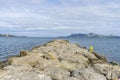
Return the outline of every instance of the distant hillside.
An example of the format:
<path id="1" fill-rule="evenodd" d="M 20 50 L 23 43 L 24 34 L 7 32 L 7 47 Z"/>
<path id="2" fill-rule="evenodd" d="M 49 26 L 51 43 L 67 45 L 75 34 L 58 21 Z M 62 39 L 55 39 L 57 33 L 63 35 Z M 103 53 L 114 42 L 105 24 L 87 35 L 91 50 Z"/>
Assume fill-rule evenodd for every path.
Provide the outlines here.
<path id="1" fill-rule="evenodd" d="M 120 38 L 120 36 L 107 35 L 101 35 L 92 33 L 86 34 L 79 33 L 77 34 L 72 34 L 68 36 L 65 37 L 89 37 L 93 38 L 91 37 L 95 38 L 93 37 L 100 38 L 105 38 L 103 37 L 108 38 Z"/>

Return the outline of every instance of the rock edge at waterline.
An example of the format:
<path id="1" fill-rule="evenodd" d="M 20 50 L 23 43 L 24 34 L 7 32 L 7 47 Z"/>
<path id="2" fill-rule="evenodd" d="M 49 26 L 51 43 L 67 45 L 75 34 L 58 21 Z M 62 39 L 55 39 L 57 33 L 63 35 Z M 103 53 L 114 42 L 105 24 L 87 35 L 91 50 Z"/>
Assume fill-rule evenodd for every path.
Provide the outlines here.
<path id="1" fill-rule="evenodd" d="M 96 52 L 91 53 L 86 49 L 81 47 L 77 44 L 70 43 L 69 41 L 65 40 L 54 40 L 49 42 L 44 45 L 38 46 L 29 51 L 20 51 L 20 55 L 18 56 L 12 57 L 10 58 L 6 61 L 0 63 L 1 70 L 0 71 L 0 80 L 119 80 L 117 79 L 120 75 L 120 66 L 118 65 L 114 65 L 110 63 L 108 63 L 105 57 L 97 54 Z"/>

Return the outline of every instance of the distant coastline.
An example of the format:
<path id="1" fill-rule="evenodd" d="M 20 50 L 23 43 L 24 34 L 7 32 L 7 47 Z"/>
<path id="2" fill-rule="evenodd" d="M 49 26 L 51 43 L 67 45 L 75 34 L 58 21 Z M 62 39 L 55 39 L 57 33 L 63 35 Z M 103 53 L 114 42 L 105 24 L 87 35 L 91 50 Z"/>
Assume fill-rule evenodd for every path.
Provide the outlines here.
<path id="1" fill-rule="evenodd" d="M 120 36 L 115 36 L 115 35 L 100 35 L 100 34 L 95 34 L 95 33 L 88 33 L 88 34 L 84 34 L 84 33 L 76 33 L 76 34 L 71 34 L 67 36 L 58 36 L 57 38 L 84 38 L 85 37 L 85 38 L 120 38 Z M 11 35 L 11 34 L 0 34 L 0 37 L 28 37 L 28 36 L 16 36 L 16 35 Z M 47 38 L 49 38 L 47 37 Z M 56 38 L 56 37 L 55 38 Z"/>
<path id="2" fill-rule="evenodd" d="M 18 36 L 7 34 L 0 34 L 0 37 L 28 37 L 26 36 Z"/>
<path id="3" fill-rule="evenodd" d="M 108 35 L 101 35 L 93 33 L 83 34 L 85 33 L 76 33 L 78 34 L 73 34 L 66 36 L 61 36 L 66 38 L 70 38 L 73 37 L 71 38 L 76 37 L 81 37 L 79 38 L 83 37 L 94 38 L 120 38 L 120 36 Z"/>

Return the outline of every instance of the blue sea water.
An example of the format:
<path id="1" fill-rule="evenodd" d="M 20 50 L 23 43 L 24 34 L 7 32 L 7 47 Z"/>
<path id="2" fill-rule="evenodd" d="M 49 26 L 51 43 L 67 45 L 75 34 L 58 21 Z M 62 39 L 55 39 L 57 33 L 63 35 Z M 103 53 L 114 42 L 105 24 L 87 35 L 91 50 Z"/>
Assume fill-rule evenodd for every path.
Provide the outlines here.
<path id="1" fill-rule="evenodd" d="M 33 37 L 35 38 L 31 37 L 0 37 L 0 61 L 6 60 L 8 57 L 19 54 L 20 50 L 29 50 L 38 45 L 41 45 L 55 39 L 57 38 L 39 38 L 35 37 L 37 38 Z M 90 45 L 94 46 L 94 51 L 98 52 L 100 54 L 105 55 L 108 59 L 108 61 L 118 61 L 116 62 L 120 63 L 120 38 L 61 38 L 64 39 L 68 40 L 73 43 L 77 43 L 81 45 L 80 46 L 89 48 L 89 46 L 92 46 Z"/>
<path id="2" fill-rule="evenodd" d="M 36 46 L 41 45 L 53 39 L 54 38 L 44 38 L 30 37 L 0 37 L 0 61 L 3 61 L 7 59 L 8 57 L 13 56 L 19 54 L 20 50 L 29 50 Z"/>

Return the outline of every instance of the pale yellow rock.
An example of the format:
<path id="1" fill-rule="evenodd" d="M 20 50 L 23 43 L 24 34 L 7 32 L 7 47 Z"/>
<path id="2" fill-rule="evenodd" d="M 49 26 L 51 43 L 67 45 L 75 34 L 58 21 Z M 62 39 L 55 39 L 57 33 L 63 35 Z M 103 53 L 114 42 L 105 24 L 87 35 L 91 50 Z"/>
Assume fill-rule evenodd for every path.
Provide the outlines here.
<path id="1" fill-rule="evenodd" d="M 11 71 L 1 70 L 0 71 L 0 77 L 2 77 L 10 72 Z"/>
<path id="2" fill-rule="evenodd" d="M 61 67 L 66 70 L 71 71 L 76 71 L 74 70 L 85 68 L 87 66 L 85 64 L 75 63 L 70 61 L 66 61 L 64 60 L 62 61 L 61 62 Z"/>
<path id="3" fill-rule="evenodd" d="M 57 60 L 58 59 L 57 54 L 52 52 L 49 52 L 47 53 L 50 58 L 54 60 Z"/>
<path id="4" fill-rule="evenodd" d="M 54 66 L 55 67 L 61 67 L 60 64 L 61 63 L 57 61 L 59 60 L 55 61 L 57 60 L 53 60 L 41 59 L 35 67 L 36 68 L 38 68 L 38 70 L 43 70 L 48 67 Z"/>
<path id="5" fill-rule="evenodd" d="M 0 80 L 108 80 L 106 79 L 110 80 L 118 78 L 119 75 L 120 77 L 120 66 L 118 65 L 114 65 L 107 63 L 104 59 L 106 58 L 99 56 L 96 52 L 95 54 L 91 53 L 86 49 L 79 47 L 80 46 L 72 43 L 68 43 L 70 42 L 66 40 L 53 40 L 55 41 L 51 41 L 44 45 L 35 47 L 31 50 L 26 52 L 26 51 L 21 52 L 21 57 L 16 56 L 8 59 L 8 62 L 12 64 L 7 65 L 6 67 L 4 66 L 3 70 L 0 70 Z M 4 62 L 1 64 L 5 64 Z"/>
<path id="6" fill-rule="evenodd" d="M 67 71 L 72 71 L 76 70 L 76 64 L 69 61 L 62 61 L 61 63 L 61 67 L 64 69 L 69 70 Z"/>
<path id="7" fill-rule="evenodd" d="M 38 62 L 41 58 L 38 56 L 34 55 L 34 56 L 29 55 L 27 56 L 17 58 L 13 58 L 11 65 L 17 65 L 28 64 L 32 66 L 36 65 L 37 63 L 38 65 Z"/>
<path id="8" fill-rule="evenodd" d="M 31 71 L 32 69 L 32 67 L 28 64 L 23 64 L 21 65 L 15 66 L 11 65 L 3 68 L 5 69 L 3 70 L 16 71 Z"/>
<path id="9" fill-rule="evenodd" d="M 87 66 L 87 62 L 89 62 L 88 58 L 85 57 L 81 54 L 69 53 L 61 53 L 60 55 L 59 53 L 59 58 L 63 60 L 71 61 L 75 63 L 86 64 Z"/>
<path id="10" fill-rule="evenodd" d="M 12 71 L 13 72 L 8 72 L 8 73 L 1 76 L 0 74 L 0 80 L 51 80 L 51 77 L 47 76 L 43 74 L 39 74 L 34 72 L 18 72 L 20 71 L 16 72 Z"/>
<path id="11" fill-rule="evenodd" d="M 116 77 L 115 79 L 111 79 L 114 80 L 118 80 Z"/>
<path id="12" fill-rule="evenodd" d="M 45 69 L 45 73 L 50 76 L 51 76 L 53 80 L 55 79 L 56 80 L 63 80 L 65 78 L 69 77 L 70 73 L 68 71 L 61 68 L 51 67 L 49 67 Z"/>

